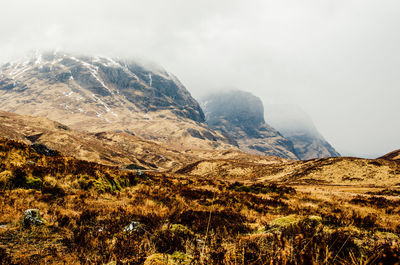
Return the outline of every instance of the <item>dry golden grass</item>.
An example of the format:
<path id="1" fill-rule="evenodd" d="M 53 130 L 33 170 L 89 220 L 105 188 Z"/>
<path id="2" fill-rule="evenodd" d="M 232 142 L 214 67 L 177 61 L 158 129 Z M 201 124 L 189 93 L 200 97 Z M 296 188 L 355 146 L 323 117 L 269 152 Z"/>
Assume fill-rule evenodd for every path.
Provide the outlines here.
<path id="1" fill-rule="evenodd" d="M 399 162 L 400 162 L 400 149 L 398 150 L 396 150 L 389 153 L 381 157 L 381 158 L 386 159 L 393 160 Z"/>
<path id="2" fill-rule="evenodd" d="M 314 184 L 336 186 L 354 186 L 358 187 L 362 186 L 371 187 L 400 187 L 400 164 L 395 161 L 383 159 L 364 159 L 356 158 L 340 157 L 338 158 L 330 158 L 316 159 L 305 161 L 296 161 L 284 162 L 274 161 L 269 164 L 242 161 L 233 159 L 224 159 L 202 160 L 187 165 L 180 169 L 175 171 L 178 174 L 197 176 L 206 176 L 212 178 L 220 178 L 229 179 L 233 181 L 239 180 L 244 182 L 248 181 L 255 182 L 274 182 L 295 185 L 310 185 Z"/>
<path id="3" fill-rule="evenodd" d="M 341 186 L 314 184 L 289 185 L 262 183 L 257 179 L 234 183 L 240 176 L 222 178 L 171 173 L 120 171 L 116 168 L 98 165 L 65 157 L 47 157 L 37 154 L 27 146 L 13 141 L 2 139 L 0 143 L 0 174 L 4 174 L 5 185 L 2 189 L 0 199 L 0 261 L 4 264 L 233 264 L 394 264 L 400 261 L 400 199 L 396 189 L 372 188 L 357 185 Z M 24 209 L 37 208 L 47 222 L 44 226 L 24 228 L 19 223 Z M 140 226 L 132 232 L 124 232 L 124 228 L 133 221 L 140 222 Z M 40 184 L 25 181 L 33 177 L 40 179 Z M 16 174 L 23 177 L 16 182 Z M 10 163 L 16 159 L 20 163 Z"/>

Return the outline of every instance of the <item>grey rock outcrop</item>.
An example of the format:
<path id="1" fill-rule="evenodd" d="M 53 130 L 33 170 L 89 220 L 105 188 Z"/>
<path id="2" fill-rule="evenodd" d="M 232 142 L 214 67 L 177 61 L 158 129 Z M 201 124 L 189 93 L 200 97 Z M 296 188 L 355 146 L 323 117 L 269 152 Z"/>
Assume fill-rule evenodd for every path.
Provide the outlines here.
<path id="1" fill-rule="evenodd" d="M 59 152 L 50 148 L 43 144 L 37 143 L 35 143 L 30 146 L 30 147 L 35 150 L 38 154 L 40 154 L 48 156 L 59 156 L 60 154 Z"/>

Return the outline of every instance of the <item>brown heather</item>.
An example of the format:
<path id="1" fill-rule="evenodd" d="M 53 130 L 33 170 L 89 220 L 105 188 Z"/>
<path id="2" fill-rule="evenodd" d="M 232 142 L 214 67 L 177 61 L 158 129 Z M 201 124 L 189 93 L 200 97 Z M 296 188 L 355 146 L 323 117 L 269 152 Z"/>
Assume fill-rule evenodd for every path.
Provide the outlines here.
<path id="1" fill-rule="evenodd" d="M 149 171 L 119 170 L 115 167 L 105 166 L 68 157 L 39 155 L 27 145 L 0 137 L 0 264 L 233 264 L 398 264 L 400 260 L 400 205 L 399 190 L 393 187 L 385 188 L 352 185 L 344 186 L 309 183 L 281 183 L 247 179 L 226 175 L 220 178 L 210 175 L 189 174 L 189 167 L 174 174 Z M 38 208 L 46 221 L 45 225 L 25 229 L 21 227 L 20 221 L 23 211 L 30 208 Z M 129 233 L 123 228 L 134 221 L 139 222 L 140 226 Z M 300 166 L 288 163 L 297 170 Z M 282 170 L 271 166 L 272 171 Z"/>

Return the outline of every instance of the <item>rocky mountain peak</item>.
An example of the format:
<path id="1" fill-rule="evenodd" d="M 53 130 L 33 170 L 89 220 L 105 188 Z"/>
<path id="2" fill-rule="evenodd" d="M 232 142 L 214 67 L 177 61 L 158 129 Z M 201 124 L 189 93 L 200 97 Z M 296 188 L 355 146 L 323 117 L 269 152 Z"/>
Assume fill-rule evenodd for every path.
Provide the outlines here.
<path id="1" fill-rule="evenodd" d="M 204 110 L 208 124 L 212 126 L 218 124 L 222 118 L 233 125 L 238 126 L 246 130 L 259 126 L 265 123 L 264 118 L 264 109 L 262 101 L 257 97 L 248 92 L 237 90 L 230 91 L 225 91 L 209 95 L 202 100 L 202 106 Z"/>
<path id="2" fill-rule="evenodd" d="M 272 155 L 294 159 L 298 158 L 295 153 L 291 142 L 283 137 L 280 133 L 270 126 L 264 121 L 264 109 L 262 101 L 257 97 L 250 93 L 238 90 L 231 90 L 211 94 L 205 97 L 201 102 L 206 118 L 208 125 L 233 139 L 236 141 L 240 149 L 246 152 L 265 155 Z"/>
<path id="3" fill-rule="evenodd" d="M 298 107 L 291 105 L 266 105 L 265 107 L 260 99 L 250 93 L 238 90 L 232 90 L 211 94 L 204 98 L 201 104 L 204 110 L 207 122 L 211 127 L 228 135 L 233 139 L 237 141 L 239 146 L 243 151 L 270 155 L 270 154 L 288 158 L 307 159 L 337 156 L 341 156 L 322 136 L 318 131 L 310 117 Z"/>

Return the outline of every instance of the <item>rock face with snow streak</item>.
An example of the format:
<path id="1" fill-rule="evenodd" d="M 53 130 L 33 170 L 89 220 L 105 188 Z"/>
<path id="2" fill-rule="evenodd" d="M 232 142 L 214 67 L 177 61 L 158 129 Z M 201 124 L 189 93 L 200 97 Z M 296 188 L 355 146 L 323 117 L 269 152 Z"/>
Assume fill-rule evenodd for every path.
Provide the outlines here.
<path id="1" fill-rule="evenodd" d="M 107 131 L 127 131 L 144 138 L 175 144 L 177 148 L 197 147 L 202 148 L 212 148 L 226 145 L 230 146 L 227 139 L 214 131 L 209 129 L 204 122 L 204 115 L 198 103 L 174 75 L 157 66 L 130 60 L 116 60 L 105 57 L 88 57 L 56 52 L 35 53 L 21 60 L 5 64 L 0 69 L 0 109 L 20 114 L 46 117 L 63 123 L 73 128 L 92 132 Z"/>
<path id="2" fill-rule="evenodd" d="M 223 134 L 235 140 L 239 148 L 243 151 L 256 154 L 280 156 L 285 158 L 296 159 L 298 158 L 295 153 L 292 142 L 283 137 L 280 133 L 273 128 L 264 121 L 264 110 L 263 105 L 260 99 L 250 93 L 238 90 L 220 92 L 209 95 L 202 100 L 201 104 L 205 113 L 207 123 L 214 129 L 219 131 Z"/>

